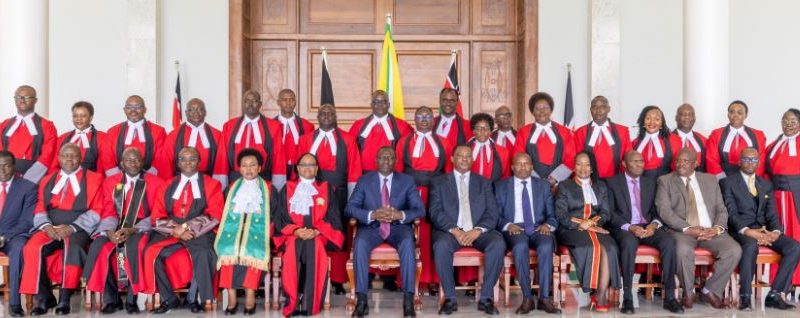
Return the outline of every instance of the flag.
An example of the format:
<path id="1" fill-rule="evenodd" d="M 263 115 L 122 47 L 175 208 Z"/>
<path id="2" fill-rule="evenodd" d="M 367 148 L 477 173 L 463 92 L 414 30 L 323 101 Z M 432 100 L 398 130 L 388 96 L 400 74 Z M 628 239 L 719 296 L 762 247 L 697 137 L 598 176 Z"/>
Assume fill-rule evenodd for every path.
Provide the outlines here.
<path id="1" fill-rule="evenodd" d="M 573 120 L 574 114 L 573 98 L 571 80 L 571 72 L 572 71 L 568 70 L 568 78 L 567 82 L 565 102 L 564 115 L 564 125 L 570 129 L 574 129 L 574 124 Z"/>
<path id="2" fill-rule="evenodd" d="M 452 56 L 450 66 L 448 71 L 444 85 L 444 88 L 451 88 L 455 90 L 457 94 L 458 101 L 456 107 L 456 112 L 460 117 L 464 117 L 463 116 L 462 104 L 460 98 L 460 87 L 458 81 L 458 75 L 456 62 L 457 54 L 455 50 L 451 54 Z M 439 111 L 441 115 L 441 107 Z"/>
<path id="3" fill-rule="evenodd" d="M 178 72 L 175 88 L 175 91 L 172 108 L 172 126 L 174 130 L 181 125 L 182 121 L 182 108 L 180 88 L 180 77 Z"/>
<path id="4" fill-rule="evenodd" d="M 335 105 L 333 93 L 332 84 L 328 71 L 327 66 L 327 54 L 324 49 L 322 52 L 322 65 L 321 86 L 320 105 L 327 104 Z"/>
<path id="5" fill-rule="evenodd" d="M 402 90 L 396 52 L 391 33 L 391 17 L 387 16 L 385 28 L 385 34 L 378 83 L 378 89 L 386 92 L 390 105 L 389 113 L 393 114 L 397 118 L 404 119 L 404 107 Z"/>

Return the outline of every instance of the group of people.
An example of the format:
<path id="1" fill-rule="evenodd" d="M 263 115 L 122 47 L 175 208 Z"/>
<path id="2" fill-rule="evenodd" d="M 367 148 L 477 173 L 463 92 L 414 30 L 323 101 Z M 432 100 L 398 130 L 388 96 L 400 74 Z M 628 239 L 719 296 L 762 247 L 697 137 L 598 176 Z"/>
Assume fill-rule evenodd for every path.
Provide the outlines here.
<path id="1" fill-rule="evenodd" d="M 699 298 L 716 308 L 724 308 L 723 291 L 732 272 L 738 267 L 741 279 L 739 310 L 751 309 L 752 282 L 759 247 L 768 247 L 782 255 L 765 306 L 790 310 L 783 295 L 800 282 L 796 268 L 800 255 L 797 196 L 800 192 L 800 168 L 796 138 L 800 129 L 800 111 L 791 108 L 782 117 L 783 134 L 768 146 L 763 132 L 743 124 L 749 110 L 742 100 L 728 105 L 729 124 L 713 131 L 708 138 L 693 130 L 695 115 L 691 104 L 678 107 L 675 131 L 668 130 L 663 112 L 656 105 L 643 108 L 637 123 L 640 130 L 632 141 L 628 127 L 609 120 L 609 101 L 600 95 L 591 101 L 592 122 L 574 131 L 551 120 L 554 103 L 548 93 L 535 93 L 527 103 L 535 121 L 515 131 L 510 108 L 502 106 L 492 115 L 480 112 L 466 119 L 457 114 L 458 91 L 441 89 L 438 116 L 427 105 L 416 108 L 413 126 L 389 113 L 387 93 L 377 90 L 371 96 L 372 113 L 345 130 L 338 127 L 335 107 L 325 103 L 316 112 L 318 127 L 296 114 L 296 93 L 285 88 L 277 96 L 280 114 L 271 119 L 262 114 L 261 94 L 250 89 L 243 94 L 242 115 L 226 122 L 221 131 L 206 123 L 206 104 L 196 97 L 185 104 L 186 122 L 169 132 L 145 118 L 147 108 L 141 96 L 128 96 L 123 107 L 126 120 L 103 132 L 92 126 L 94 107 L 86 101 L 72 105 L 73 129 L 58 136 L 53 123 L 35 113 L 36 90 L 22 85 L 14 93 L 17 115 L 0 123 L 0 250 L 10 258 L 10 315 L 24 316 L 19 294 L 37 295 L 30 315 L 69 314 L 71 294 L 82 286 L 103 295 L 102 313 L 139 313 L 136 295 L 159 293 L 163 301 L 152 313 L 166 313 L 182 304 L 174 290 L 188 286 L 191 312 L 209 311 L 218 289 L 228 290 L 227 316 L 238 313 L 237 289 L 245 289 L 244 315 L 255 313 L 255 296 L 275 254 L 282 259 L 281 289 L 286 298 L 283 315 L 314 315 L 322 309 L 329 279 L 335 293 L 344 293 L 345 265 L 352 254 L 355 274 L 355 317 L 368 316 L 369 260 L 372 249 L 386 242 L 399 252 L 404 317 L 415 317 L 416 285 L 444 295 L 439 314 L 457 312 L 455 285 L 481 282 L 478 310 L 490 315 L 499 314 L 492 295 L 507 251 L 511 252 L 523 300 L 516 313 L 526 314 L 537 308 L 548 313 L 561 313 L 552 299 L 552 258 L 559 244 L 569 250 L 582 289 L 591 294 L 591 308 L 601 312 L 609 311 L 608 288 L 623 288 L 622 313 L 634 313 L 632 284 L 638 245 L 649 245 L 660 251 L 665 309 L 675 314 L 691 308 L 695 299 L 694 248 L 707 248 L 715 257 L 714 273 L 699 289 Z M 454 252 L 471 247 L 484 254 L 484 274 L 473 268 L 453 267 Z M 537 259 L 536 296 L 531 288 L 530 261 L 533 250 Z M 353 234 L 344 226 L 350 218 L 358 224 Z M 418 256 L 423 268 L 418 282 L 415 275 Z M 54 283 L 61 286 L 58 299 L 52 294 Z M 684 291 L 677 298 L 676 274 Z M 415 242 L 414 224 L 419 223 L 419 242 Z M 391 278 L 391 270 L 378 273 Z"/>

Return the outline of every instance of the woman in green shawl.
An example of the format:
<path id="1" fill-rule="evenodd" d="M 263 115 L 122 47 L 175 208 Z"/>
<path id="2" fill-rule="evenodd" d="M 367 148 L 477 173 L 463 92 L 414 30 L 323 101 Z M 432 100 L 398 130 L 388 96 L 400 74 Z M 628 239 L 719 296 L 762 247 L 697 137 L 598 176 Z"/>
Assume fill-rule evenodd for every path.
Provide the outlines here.
<path id="1" fill-rule="evenodd" d="M 255 293 L 269 268 L 270 255 L 270 238 L 272 237 L 271 214 L 277 207 L 277 192 L 268 181 L 263 180 L 259 175 L 264 160 L 262 155 L 254 149 L 245 149 L 236 156 L 242 177 L 238 179 L 230 186 L 214 247 L 218 255 L 219 287 L 227 289 L 228 304 L 224 315 L 236 314 L 238 306 L 236 289 L 245 289 L 245 302 L 244 315 L 252 315 L 255 311 Z"/>

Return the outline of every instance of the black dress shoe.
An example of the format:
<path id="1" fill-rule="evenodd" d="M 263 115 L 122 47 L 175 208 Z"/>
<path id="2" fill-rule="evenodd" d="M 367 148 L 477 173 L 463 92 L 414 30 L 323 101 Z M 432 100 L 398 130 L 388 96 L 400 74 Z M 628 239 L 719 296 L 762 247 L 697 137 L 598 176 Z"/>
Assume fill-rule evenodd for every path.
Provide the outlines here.
<path id="1" fill-rule="evenodd" d="M 43 302 L 41 300 L 39 304 L 37 307 L 33 308 L 31 312 L 31 316 L 37 316 L 44 315 L 48 314 L 49 310 L 56 306 L 56 302 L 55 298 L 50 298 Z"/>
<path id="2" fill-rule="evenodd" d="M 546 313 L 553 314 L 561 314 L 562 312 L 555 304 L 550 298 L 540 298 L 537 305 L 538 310 L 545 311 Z"/>
<path id="3" fill-rule="evenodd" d="M 516 309 L 515 314 L 520 315 L 525 315 L 529 313 L 530 311 L 535 310 L 535 303 L 532 297 L 528 297 L 530 298 L 524 298 L 522 304 Z"/>
<path id="4" fill-rule="evenodd" d="M 663 308 L 671 312 L 672 313 L 684 313 L 684 311 L 683 307 L 678 300 L 673 298 L 674 299 L 666 300 L 663 305 Z"/>
<path id="5" fill-rule="evenodd" d="M 67 302 L 63 302 L 65 303 L 59 303 L 55 308 L 55 314 L 58 315 L 67 315 L 70 313 L 71 309 L 70 304 Z"/>
<path id="6" fill-rule="evenodd" d="M 634 314 L 635 312 L 633 301 L 630 299 L 624 299 L 623 302 L 620 312 L 624 314 Z"/>
<path id="7" fill-rule="evenodd" d="M 152 310 L 151 313 L 156 314 L 162 314 L 170 312 L 172 309 L 176 308 L 178 304 L 177 303 L 173 304 L 169 302 L 162 302 L 160 307 L 159 305 L 159 307 Z"/>
<path id="8" fill-rule="evenodd" d="M 789 304 L 784 301 L 779 293 L 774 293 L 770 292 L 766 298 L 764 306 L 768 308 L 773 308 L 781 310 L 785 310 L 794 308 L 794 306 Z"/>
<path id="9" fill-rule="evenodd" d="M 429 295 L 432 296 L 438 296 L 439 288 L 437 287 L 440 287 L 436 284 L 431 283 L 428 286 Z"/>
<path id="10" fill-rule="evenodd" d="M 751 300 L 749 296 L 740 296 L 740 300 L 738 308 L 741 311 L 752 311 L 753 309 L 751 304 Z"/>
<path id="11" fill-rule="evenodd" d="M 399 290 L 399 288 L 395 280 L 397 278 L 393 275 L 391 276 L 382 276 L 381 278 L 383 282 L 383 289 L 391 292 L 395 292 Z"/>
<path id="12" fill-rule="evenodd" d="M 344 288 L 342 283 L 332 283 L 332 287 L 334 295 L 344 295 L 346 292 Z"/>
<path id="13" fill-rule="evenodd" d="M 13 317 L 21 317 L 25 316 L 25 312 L 24 311 L 20 305 L 13 305 L 15 306 L 10 306 L 9 311 L 10 315 Z"/>
<path id="14" fill-rule="evenodd" d="M 499 314 L 499 312 L 495 306 L 492 299 L 485 299 L 487 300 L 483 300 L 479 301 L 478 306 L 477 304 L 478 311 L 482 311 L 488 315 L 495 315 Z"/>
<path id="15" fill-rule="evenodd" d="M 470 289 L 465 291 L 465 296 L 470 297 L 474 297 L 476 293 L 477 292 L 473 289 Z"/>
<path id="16" fill-rule="evenodd" d="M 369 311 L 368 308 L 367 296 L 365 294 L 357 293 L 356 296 L 356 304 L 355 309 L 352 314 L 352 317 L 358 317 L 358 318 L 367 316 Z"/>
<path id="17" fill-rule="evenodd" d="M 123 304 L 119 303 L 111 303 L 104 305 L 101 310 L 101 313 L 104 314 L 112 314 L 117 311 L 117 309 Z"/>
<path id="18" fill-rule="evenodd" d="M 140 312 L 140 308 L 139 310 L 138 304 L 134 303 L 126 303 L 125 305 L 125 309 L 128 315 L 129 314 L 139 314 Z"/>
<path id="19" fill-rule="evenodd" d="M 226 308 L 224 311 L 224 315 L 228 316 L 229 315 L 234 315 L 237 313 L 238 309 L 238 303 L 232 308 Z"/>
<path id="20" fill-rule="evenodd" d="M 438 312 L 439 315 L 449 315 L 457 311 L 458 307 L 457 302 L 454 301 L 450 299 L 445 299 L 444 303 L 441 306 Z"/>
<path id="21" fill-rule="evenodd" d="M 203 305 L 197 302 L 194 302 L 189 305 L 190 307 L 190 311 L 193 313 L 200 313 L 205 311 Z"/>
<path id="22" fill-rule="evenodd" d="M 253 308 L 244 308 L 243 313 L 246 316 L 254 315 L 255 314 L 256 306 L 251 307 Z"/>
<path id="23" fill-rule="evenodd" d="M 416 317 L 416 314 L 414 306 L 414 294 L 412 293 L 407 293 L 404 295 L 403 306 L 403 316 L 406 317 Z"/>

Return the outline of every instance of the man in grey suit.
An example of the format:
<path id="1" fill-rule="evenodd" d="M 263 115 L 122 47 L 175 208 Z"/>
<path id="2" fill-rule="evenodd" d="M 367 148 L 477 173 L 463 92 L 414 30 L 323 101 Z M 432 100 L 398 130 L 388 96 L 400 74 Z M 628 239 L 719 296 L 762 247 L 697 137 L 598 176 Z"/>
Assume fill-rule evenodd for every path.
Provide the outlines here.
<path id="1" fill-rule="evenodd" d="M 737 265 L 741 256 L 741 249 L 738 243 L 726 233 L 728 214 L 715 176 L 700 172 L 695 172 L 697 152 L 690 148 L 682 148 L 678 154 L 676 161 L 676 171 L 660 177 L 657 184 L 656 205 L 660 218 L 673 232 L 677 247 L 677 255 L 678 275 L 683 286 L 683 307 L 691 310 L 693 301 L 695 257 L 695 248 L 700 247 L 710 250 L 716 259 L 714 266 L 715 272 L 702 289 L 702 299 L 713 307 L 719 309 L 726 306 L 721 298 L 724 288 Z"/>

